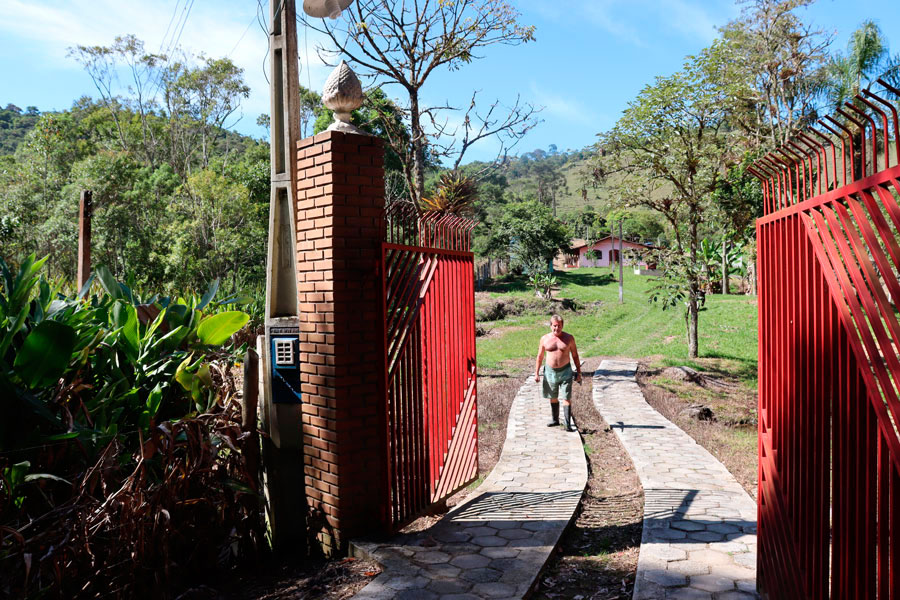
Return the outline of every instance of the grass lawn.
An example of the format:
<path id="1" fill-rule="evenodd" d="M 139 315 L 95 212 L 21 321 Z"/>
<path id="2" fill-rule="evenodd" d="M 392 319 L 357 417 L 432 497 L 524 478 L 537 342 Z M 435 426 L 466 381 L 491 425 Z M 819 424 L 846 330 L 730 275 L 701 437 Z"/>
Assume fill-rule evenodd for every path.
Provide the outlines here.
<path id="1" fill-rule="evenodd" d="M 643 359 L 651 358 L 659 366 L 688 365 L 704 371 L 708 366 L 702 361 L 695 363 L 687 359 L 686 329 L 682 310 L 663 310 L 657 305 L 649 303 L 646 291 L 653 285 L 649 277 L 635 275 L 627 268 L 624 275 L 624 304 L 618 304 L 618 285 L 608 268 L 581 268 L 557 273 L 560 285 L 553 297 L 558 300 L 566 298 L 575 300 L 579 307 L 577 314 L 565 313 L 565 330 L 575 335 L 581 357 L 615 356 Z M 751 387 L 756 388 L 757 370 L 757 312 L 755 296 L 735 295 L 709 295 L 699 317 L 699 358 L 710 358 Z M 536 356 L 539 337 L 548 331 L 548 315 L 516 317 L 484 324 L 493 333 L 477 340 L 478 367 L 490 369 L 500 367 L 504 361 Z M 533 293 L 523 278 L 498 282 L 487 290 L 492 297 L 516 296 L 532 297 Z"/>

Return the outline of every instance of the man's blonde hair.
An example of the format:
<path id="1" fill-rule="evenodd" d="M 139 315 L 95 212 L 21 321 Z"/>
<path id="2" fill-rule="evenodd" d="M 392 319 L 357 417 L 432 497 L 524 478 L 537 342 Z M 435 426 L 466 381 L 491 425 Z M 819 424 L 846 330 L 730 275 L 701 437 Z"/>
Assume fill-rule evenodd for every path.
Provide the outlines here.
<path id="1" fill-rule="evenodd" d="M 558 314 L 553 314 L 550 320 L 551 324 L 555 322 L 563 323 L 564 319 Z"/>

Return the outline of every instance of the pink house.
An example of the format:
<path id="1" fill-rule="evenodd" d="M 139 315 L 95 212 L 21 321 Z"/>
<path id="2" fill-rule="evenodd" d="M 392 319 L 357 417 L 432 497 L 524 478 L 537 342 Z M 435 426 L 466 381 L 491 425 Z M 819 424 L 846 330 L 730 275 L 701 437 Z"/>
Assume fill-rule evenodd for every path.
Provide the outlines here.
<path id="1" fill-rule="evenodd" d="M 606 267 L 613 263 L 618 263 L 620 242 L 619 238 L 607 237 L 595 242 L 592 246 L 580 240 L 573 241 L 573 254 L 566 254 L 565 266 L 569 268 L 580 267 Z M 648 250 L 647 245 L 621 240 L 623 250 Z M 592 259 L 585 255 L 592 249 L 596 252 L 596 258 Z M 630 264 L 627 251 L 625 257 L 625 264 Z"/>

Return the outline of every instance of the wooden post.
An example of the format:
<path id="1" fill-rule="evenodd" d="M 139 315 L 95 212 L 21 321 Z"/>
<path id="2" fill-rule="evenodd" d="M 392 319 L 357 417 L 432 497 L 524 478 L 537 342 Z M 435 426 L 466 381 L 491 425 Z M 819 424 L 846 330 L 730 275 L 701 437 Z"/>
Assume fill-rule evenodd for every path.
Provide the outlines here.
<path id="1" fill-rule="evenodd" d="M 623 294 L 623 264 L 624 260 L 623 253 L 623 242 L 622 238 L 623 232 L 623 221 L 620 219 L 619 226 L 619 253 L 618 257 L 619 263 L 619 302 L 620 304 L 624 303 Z"/>
<path id="2" fill-rule="evenodd" d="M 90 276 L 91 268 L 91 229 L 92 207 L 92 191 L 88 190 L 82 190 L 80 198 L 77 273 L 78 289 L 80 290 L 85 284 Z"/>
<path id="3" fill-rule="evenodd" d="M 722 252 L 722 272 L 723 276 L 722 293 L 726 295 L 730 294 L 729 284 L 729 280 L 727 260 L 728 242 L 727 238 L 723 233 Z"/>
<path id="4" fill-rule="evenodd" d="M 264 538 L 263 517 L 265 507 L 260 495 L 260 441 L 257 428 L 259 388 L 259 355 L 252 347 L 244 354 L 242 405 L 241 403 L 242 419 L 241 431 L 247 434 L 242 440 L 241 451 L 245 458 L 247 473 L 250 479 L 249 484 L 251 489 L 259 495 L 245 494 L 244 504 L 252 515 L 252 526 L 256 533 L 258 541 Z"/>
<path id="5" fill-rule="evenodd" d="M 269 38 L 271 83 L 270 88 L 271 105 L 270 142 L 271 183 L 269 221 L 266 307 L 267 326 L 275 318 L 296 318 L 298 314 L 297 297 L 295 227 L 295 197 L 297 185 L 296 145 L 299 140 L 299 83 L 296 26 L 296 11 L 295 0 L 270 3 L 270 34 Z"/>

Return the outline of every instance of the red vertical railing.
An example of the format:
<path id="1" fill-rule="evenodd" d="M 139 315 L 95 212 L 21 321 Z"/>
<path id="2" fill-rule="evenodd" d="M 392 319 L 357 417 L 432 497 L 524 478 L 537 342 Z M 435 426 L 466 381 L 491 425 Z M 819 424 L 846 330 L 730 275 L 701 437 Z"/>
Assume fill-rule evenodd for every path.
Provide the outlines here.
<path id="1" fill-rule="evenodd" d="M 900 236 L 900 132 L 896 108 L 874 93 L 864 92 L 837 114 L 819 122 L 824 131 L 814 128 L 757 162 L 750 171 L 762 181 L 765 216 L 757 221 L 759 273 L 759 587 L 769 598 L 900 598 L 900 373 L 898 303 L 900 296 Z M 900 92 L 881 81 L 890 93 Z"/>
<path id="2" fill-rule="evenodd" d="M 471 231 L 476 223 L 467 219 L 435 212 L 418 215 L 411 205 L 396 204 L 386 212 L 386 231 L 383 246 L 383 287 L 385 376 L 384 380 L 387 435 L 386 451 L 390 492 L 388 526 L 395 529 L 473 480 L 477 474 L 477 438 L 473 256 L 470 250 Z"/>

